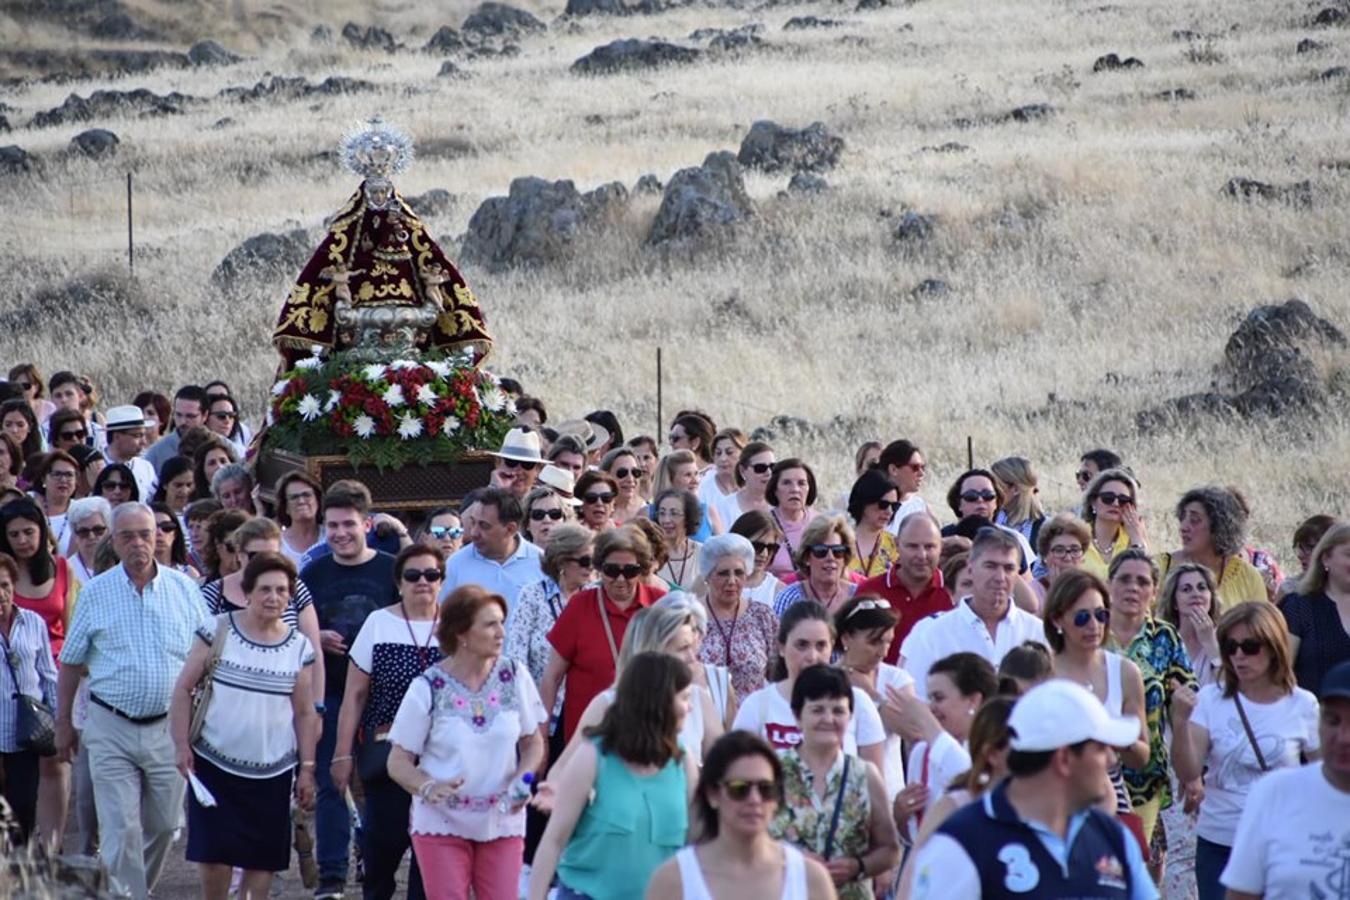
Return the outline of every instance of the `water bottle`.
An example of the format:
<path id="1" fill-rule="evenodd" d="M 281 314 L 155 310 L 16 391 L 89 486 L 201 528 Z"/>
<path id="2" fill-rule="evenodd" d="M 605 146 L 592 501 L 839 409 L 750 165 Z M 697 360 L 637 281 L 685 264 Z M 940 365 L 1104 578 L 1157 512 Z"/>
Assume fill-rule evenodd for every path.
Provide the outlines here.
<path id="1" fill-rule="evenodd" d="M 509 813 L 519 804 L 530 797 L 532 793 L 532 787 L 535 781 L 535 776 L 533 772 L 526 772 L 517 780 L 510 785 L 505 796 L 498 804 L 498 810 L 502 813 Z"/>

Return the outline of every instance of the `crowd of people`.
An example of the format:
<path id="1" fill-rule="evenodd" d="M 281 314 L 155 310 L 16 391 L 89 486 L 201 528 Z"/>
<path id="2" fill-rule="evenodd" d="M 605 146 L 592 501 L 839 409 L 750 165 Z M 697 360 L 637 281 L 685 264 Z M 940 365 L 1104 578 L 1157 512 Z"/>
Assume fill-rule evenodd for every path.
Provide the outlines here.
<path id="1" fill-rule="evenodd" d="M 664 439 L 627 435 L 610 411 L 552 424 L 544 403 L 508 380 L 518 421 L 497 449 L 489 484 L 416 520 L 378 512 L 359 481 L 319 482 L 300 470 L 259 486 L 246 459 L 251 435 L 226 384 L 192 385 L 103 409 L 89 378 L 17 365 L 0 385 L 0 751 L 10 844 L 98 854 L 120 893 L 147 898 L 180 840 L 208 898 L 266 898 L 298 835 L 312 829 L 315 898 L 393 898 L 405 863 L 408 898 L 622 900 L 626 898 L 1155 897 L 1342 896 L 1350 841 L 1350 522 L 1317 510 L 1290 536 L 1295 575 L 1247 536 L 1252 507 L 1237 487 L 1199 485 L 1168 504 L 1181 546 L 1164 547 L 1148 534 L 1138 463 L 1101 448 L 1082 454 L 1075 509 L 1046 510 L 1033 461 L 1009 456 L 960 473 L 931 505 L 926 455 L 909 439 L 858 447 L 851 489 L 829 499 L 811 463 L 690 409 L 676 414 Z"/>

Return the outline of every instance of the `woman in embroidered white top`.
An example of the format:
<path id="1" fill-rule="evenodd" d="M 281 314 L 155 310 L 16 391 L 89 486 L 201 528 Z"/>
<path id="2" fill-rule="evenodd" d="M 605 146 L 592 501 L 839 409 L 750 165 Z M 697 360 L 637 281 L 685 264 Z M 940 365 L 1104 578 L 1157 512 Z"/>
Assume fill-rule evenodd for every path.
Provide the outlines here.
<path id="1" fill-rule="evenodd" d="M 477 900 L 516 900 L 524 848 L 525 814 L 533 772 L 539 768 L 545 750 L 539 727 L 549 720 L 533 681 L 524 667 L 504 655 L 506 600 L 473 584 L 455 589 L 443 603 L 437 635 L 446 658 L 413 681 L 398 710 L 390 736 L 389 776 L 414 795 L 410 829 L 428 900 L 466 900 L 471 888 Z"/>
<path id="2" fill-rule="evenodd" d="M 311 809 L 315 796 L 315 748 L 320 727 L 308 667 L 314 663 L 315 651 L 307 638 L 281 618 L 295 592 L 296 570 L 291 561 L 275 551 L 257 554 L 244 568 L 243 585 L 248 604 L 239 612 L 228 612 L 203 624 L 175 686 L 170 712 L 170 731 L 176 747 L 178 769 L 186 776 L 193 773 L 215 800 L 214 806 L 204 806 L 195 791 L 189 791 L 187 859 L 200 864 L 204 898 L 224 900 L 229 893 L 232 867 L 245 870 L 238 894 L 239 900 L 266 900 L 274 872 L 289 868 L 292 786 L 302 808 Z M 205 677 L 211 690 L 200 735 L 190 735 L 193 690 Z"/>

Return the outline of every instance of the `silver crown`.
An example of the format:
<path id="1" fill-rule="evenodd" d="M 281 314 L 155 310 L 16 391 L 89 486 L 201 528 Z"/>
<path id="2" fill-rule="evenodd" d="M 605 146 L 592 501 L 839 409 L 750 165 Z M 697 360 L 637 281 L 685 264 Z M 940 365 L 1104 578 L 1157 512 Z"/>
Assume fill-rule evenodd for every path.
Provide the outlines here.
<path id="1" fill-rule="evenodd" d="M 342 162 L 350 170 L 363 178 L 387 178 L 406 169 L 413 162 L 414 151 L 411 137 L 386 123 L 381 116 L 375 116 L 367 122 L 359 124 L 345 137 L 341 145 Z"/>

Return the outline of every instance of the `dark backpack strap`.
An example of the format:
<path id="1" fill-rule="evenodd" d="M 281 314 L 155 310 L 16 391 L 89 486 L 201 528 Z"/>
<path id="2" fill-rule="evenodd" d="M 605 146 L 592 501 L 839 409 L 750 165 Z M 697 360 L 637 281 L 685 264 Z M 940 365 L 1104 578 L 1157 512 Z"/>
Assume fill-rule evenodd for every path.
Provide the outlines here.
<path id="1" fill-rule="evenodd" d="M 845 755 L 840 784 L 836 797 L 832 815 L 830 827 L 822 855 L 827 861 L 831 857 L 834 847 L 835 838 L 841 815 L 844 796 L 846 792 L 851 760 L 849 756 Z"/>

